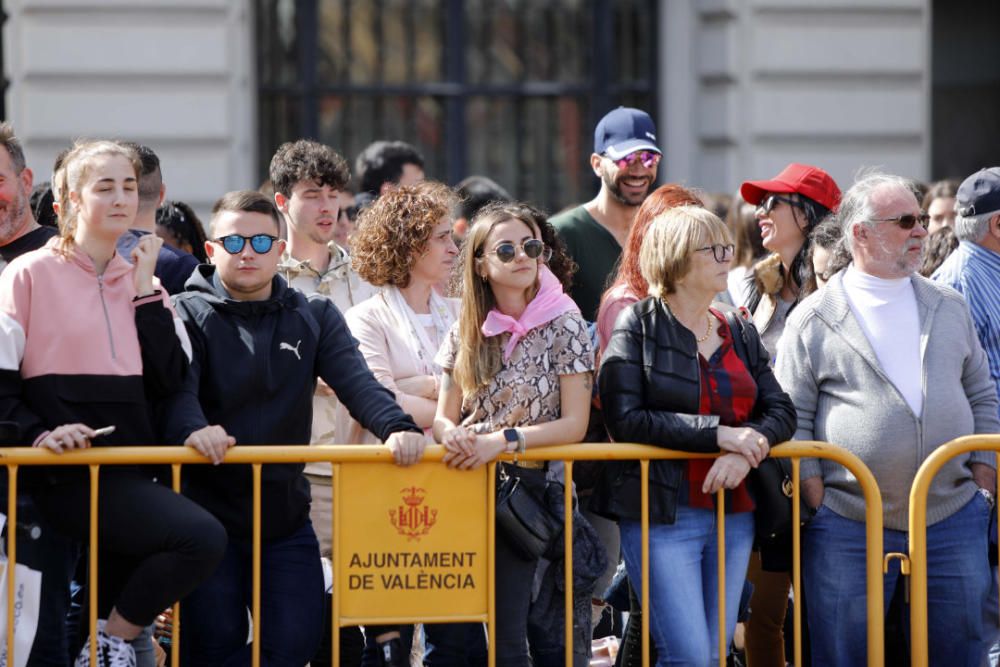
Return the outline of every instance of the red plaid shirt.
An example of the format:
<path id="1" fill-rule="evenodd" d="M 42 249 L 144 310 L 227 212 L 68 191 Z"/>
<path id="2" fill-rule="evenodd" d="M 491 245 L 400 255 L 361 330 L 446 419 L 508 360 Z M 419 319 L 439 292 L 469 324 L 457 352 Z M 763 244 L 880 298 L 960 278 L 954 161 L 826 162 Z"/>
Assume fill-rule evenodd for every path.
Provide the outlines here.
<path id="1" fill-rule="evenodd" d="M 718 321 L 718 333 L 722 340 L 720 347 L 707 359 L 699 355 L 701 373 L 700 382 L 701 391 L 699 414 L 720 416 L 720 425 L 740 427 L 751 415 L 757 396 L 757 388 L 755 380 L 735 351 L 730 330 L 724 316 L 716 310 L 709 310 Z M 714 496 L 702 492 L 701 487 L 714 461 L 710 459 L 696 459 L 688 462 L 687 471 L 689 482 L 689 506 L 700 508 L 714 508 Z M 742 482 L 727 495 L 726 510 L 733 512 L 745 512 L 754 510 L 754 505 L 744 483 Z"/>

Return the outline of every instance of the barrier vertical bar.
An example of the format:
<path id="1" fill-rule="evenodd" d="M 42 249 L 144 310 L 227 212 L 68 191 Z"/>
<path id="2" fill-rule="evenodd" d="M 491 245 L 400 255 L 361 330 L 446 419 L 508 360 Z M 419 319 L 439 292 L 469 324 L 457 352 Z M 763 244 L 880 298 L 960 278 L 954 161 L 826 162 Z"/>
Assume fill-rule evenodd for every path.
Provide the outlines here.
<path id="1" fill-rule="evenodd" d="M 97 665 L 97 633 L 96 629 L 97 621 L 98 589 L 98 517 L 99 465 L 91 464 L 89 468 L 90 476 L 90 515 L 89 538 L 89 574 L 88 578 L 89 598 L 89 612 L 88 616 L 90 664 Z"/>
<path id="2" fill-rule="evenodd" d="M 728 625 L 726 621 L 726 566 L 725 505 L 725 488 L 720 488 L 717 492 L 716 513 L 717 529 L 717 547 L 718 555 L 717 559 L 718 625 L 718 635 L 719 663 L 720 667 L 725 667 L 728 644 Z"/>
<path id="3" fill-rule="evenodd" d="M 800 476 L 800 459 L 796 456 L 792 461 L 792 479 L 793 485 L 792 504 L 793 552 L 792 575 L 793 596 L 794 600 L 793 611 L 793 639 L 795 665 L 802 665 L 802 630 L 801 623 L 802 601 L 803 597 L 801 591 L 801 555 Z"/>
<path id="4" fill-rule="evenodd" d="M 331 620 L 332 642 L 331 653 L 333 665 L 339 664 L 340 637 L 340 589 L 338 585 L 339 577 L 339 560 L 337 556 L 341 551 L 339 530 L 340 524 L 336 517 L 340 507 L 339 498 L 341 464 L 332 464 L 332 474 L 331 481 L 333 485 L 331 496 L 331 565 L 332 571 Z"/>
<path id="5" fill-rule="evenodd" d="M 565 474 L 564 479 L 564 544 L 565 630 L 565 663 L 567 667 L 573 667 L 573 607 L 573 527 L 572 523 L 573 509 L 572 503 L 573 497 L 573 480 L 572 473 L 573 461 L 563 461 Z"/>
<path id="6" fill-rule="evenodd" d="M 495 598 L 496 576 L 495 548 L 496 544 L 495 537 L 496 481 L 496 461 L 490 463 L 488 468 L 487 507 L 488 511 L 487 522 L 487 533 L 488 547 L 487 551 L 488 565 L 488 605 L 487 610 L 488 616 L 487 631 L 488 653 L 488 667 L 495 667 L 496 653 L 496 629 Z"/>
<path id="7" fill-rule="evenodd" d="M 640 463 L 641 491 L 641 600 L 642 661 L 643 667 L 650 667 L 650 648 L 649 644 L 650 630 L 650 612 L 649 549 L 649 487 L 648 483 L 649 465 L 649 459 L 642 459 Z"/>
<path id="8" fill-rule="evenodd" d="M 180 602 L 179 600 L 173 604 L 173 614 L 171 624 L 171 667 L 180 667 Z M 181 493 L 181 463 L 171 464 L 172 474 L 172 487 L 175 493 Z"/>
<path id="9" fill-rule="evenodd" d="M 14 605 L 16 585 L 16 536 L 17 514 L 17 465 L 8 465 L 8 499 L 7 508 L 8 542 L 7 549 L 8 553 L 7 572 L 7 603 L 6 607 L 7 629 L 6 635 L 7 649 L 7 665 L 15 665 L 14 646 L 15 642 Z"/>
<path id="10" fill-rule="evenodd" d="M 261 475 L 262 465 L 255 462 L 252 466 L 253 477 L 252 482 L 253 487 L 252 546 L 252 622 L 253 626 L 252 649 L 252 667 L 260 667 L 261 601 L 261 584 L 260 580 L 261 570 Z"/>

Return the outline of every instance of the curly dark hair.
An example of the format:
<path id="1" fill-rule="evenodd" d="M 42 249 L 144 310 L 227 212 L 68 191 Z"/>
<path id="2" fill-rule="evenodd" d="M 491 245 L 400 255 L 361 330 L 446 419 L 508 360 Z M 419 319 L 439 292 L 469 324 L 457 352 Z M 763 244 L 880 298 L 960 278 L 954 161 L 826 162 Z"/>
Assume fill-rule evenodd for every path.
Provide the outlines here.
<path id="1" fill-rule="evenodd" d="M 269 169 L 269 176 L 274 192 L 288 197 L 296 183 L 305 180 L 312 180 L 322 186 L 329 186 L 339 190 L 344 188 L 350 180 L 350 172 L 345 159 L 330 147 L 311 140 L 300 140 L 282 144 L 272 158 Z"/>
<path id="2" fill-rule="evenodd" d="M 166 201 L 156 212 L 156 225 L 169 233 L 178 242 L 184 242 L 191 248 L 190 252 L 202 263 L 207 263 L 207 258 L 204 248 L 206 237 L 204 227 L 194 210 L 187 204 L 181 201 Z"/>
<path id="3" fill-rule="evenodd" d="M 425 181 L 414 185 L 402 187 L 386 193 L 360 212 L 357 222 L 357 229 L 351 243 L 352 266 L 363 279 L 375 286 L 393 285 L 399 287 L 408 287 L 413 266 L 427 244 L 435 227 L 445 218 L 451 218 L 459 200 L 454 192 L 444 184 L 430 181 Z"/>

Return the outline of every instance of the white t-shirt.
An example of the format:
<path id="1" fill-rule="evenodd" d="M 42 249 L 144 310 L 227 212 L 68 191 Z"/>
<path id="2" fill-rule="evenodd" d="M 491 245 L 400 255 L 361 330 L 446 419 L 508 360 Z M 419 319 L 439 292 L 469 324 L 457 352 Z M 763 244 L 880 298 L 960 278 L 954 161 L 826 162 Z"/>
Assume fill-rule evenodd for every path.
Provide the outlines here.
<path id="1" fill-rule="evenodd" d="M 862 328 L 876 355 L 882 369 L 913 411 L 919 417 L 922 411 L 922 365 L 920 353 L 920 324 L 917 304 L 911 278 L 891 279 L 882 279 L 860 271 L 852 263 L 845 273 L 843 283 L 852 311 Z"/>

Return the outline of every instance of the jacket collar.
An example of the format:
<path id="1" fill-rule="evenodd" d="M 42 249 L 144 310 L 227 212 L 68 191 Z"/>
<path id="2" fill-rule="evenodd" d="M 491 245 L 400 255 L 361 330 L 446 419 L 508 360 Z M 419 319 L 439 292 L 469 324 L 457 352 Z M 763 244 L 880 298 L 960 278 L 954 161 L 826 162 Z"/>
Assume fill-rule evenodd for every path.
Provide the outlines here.
<path id="1" fill-rule="evenodd" d="M 842 337 L 886 382 L 890 382 L 879 364 L 876 354 L 861 326 L 851 310 L 849 300 L 843 285 L 843 278 L 845 271 L 840 271 L 832 277 L 825 287 L 815 296 L 818 300 L 815 310 L 817 316 Z M 912 283 L 916 299 L 920 324 L 920 350 L 921 362 L 924 361 L 935 314 L 942 300 L 942 293 L 932 282 L 915 273 L 912 277 Z"/>

